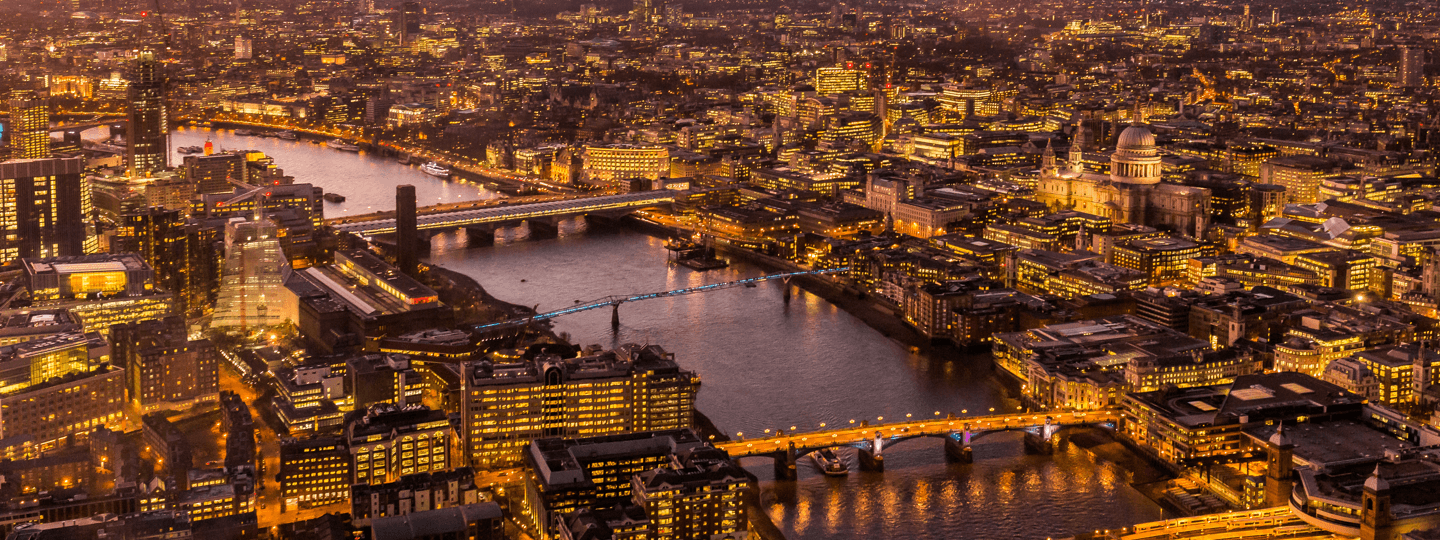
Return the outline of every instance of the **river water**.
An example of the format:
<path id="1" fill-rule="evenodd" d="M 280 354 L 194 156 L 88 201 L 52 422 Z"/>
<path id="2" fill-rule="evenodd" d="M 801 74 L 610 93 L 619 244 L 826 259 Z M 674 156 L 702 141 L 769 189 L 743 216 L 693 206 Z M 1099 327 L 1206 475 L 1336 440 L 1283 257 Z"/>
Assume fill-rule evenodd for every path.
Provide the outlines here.
<path id="1" fill-rule="evenodd" d="M 439 203 L 493 198 L 500 195 L 474 184 L 445 180 L 425 174 L 415 166 L 401 164 L 391 158 L 375 156 L 365 153 L 348 153 L 326 147 L 323 139 L 306 138 L 296 141 L 237 135 L 230 129 L 184 128 L 171 133 L 171 163 L 177 166 L 184 161 L 177 149 L 188 146 L 202 146 L 209 139 L 217 150 L 257 150 L 273 158 L 276 165 L 295 178 L 295 183 L 308 183 L 321 187 L 327 193 L 337 193 L 347 198 L 343 203 L 326 203 L 326 217 L 342 217 L 348 214 L 361 214 L 394 209 L 395 185 L 406 184 L 416 185 L 417 203 L 421 206 Z"/>
<path id="2" fill-rule="evenodd" d="M 556 329 L 580 344 L 654 343 L 674 353 L 681 366 L 698 372 L 704 381 L 696 405 L 725 432 L 753 437 L 774 428 L 816 429 L 820 425 L 919 416 L 1012 410 L 1018 405 L 995 374 L 988 356 L 943 351 L 916 355 L 823 299 L 801 291 L 785 304 L 779 282 L 764 282 L 756 286 L 622 305 L 620 330 L 612 333 L 609 310 L 593 310 L 556 319 Z M 1070 444 L 1052 456 L 1026 456 L 1019 434 L 995 434 L 975 442 L 973 465 L 947 463 L 939 439 L 916 439 L 887 448 L 884 473 L 860 473 L 853 453 L 840 451 L 855 471 L 845 478 L 824 477 L 803 460 L 797 482 L 773 482 L 769 460 L 742 461 L 762 479 L 762 502 L 788 539 L 1041 539 L 1161 519 L 1161 509 L 1126 484 L 1125 471 Z M 738 263 L 726 269 L 702 273 L 667 264 L 662 240 L 625 228 L 587 230 L 582 219 L 563 222 L 559 239 L 530 241 L 524 229 L 502 230 L 494 247 L 468 248 L 462 231 L 435 237 L 428 261 L 470 275 L 497 298 L 547 311 L 610 295 L 662 291 L 762 275 L 762 269 Z M 220 149 L 252 149 L 264 152 L 295 179 L 347 196 L 345 204 L 326 204 L 327 217 L 392 209 L 395 184 L 415 184 L 422 203 L 496 197 L 477 186 L 440 180 L 386 158 L 342 153 L 311 142 L 235 136 L 231 131 L 190 130 L 174 132 L 171 147 L 201 146 L 208 137 Z"/>
<path id="3" fill-rule="evenodd" d="M 703 383 L 697 406 L 725 432 L 757 436 L 767 429 L 810 429 L 868 419 L 998 410 L 1012 410 L 1018 405 L 994 374 L 988 354 L 968 355 L 952 352 L 917 355 L 819 297 L 798 291 L 786 305 L 778 282 L 622 305 L 619 333 L 612 331 L 608 308 L 557 318 L 555 328 L 578 343 L 611 346 L 627 342 L 659 344 L 674 354 L 681 365 L 700 373 Z M 1162 510 L 1128 485 L 1122 470 L 1070 444 L 1052 456 L 1025 455 L 1020 435 L 996 433 L 976 442 L 974 465 L 947 464 L 939 439 L 914 439 L 887 449 L 884 473 L 860 473 L 853 453 L 842 451 L 854 471 L 846 478 L 825 477 L 802 460 L 799 482 L 774 482 L 768 459 L 743 462 L 763 480 L 762 499 L 774 522 L 793 540 L 833 538 L 984 539 L 1057 537 L 1160 519 Z M 663 291 L 763 275 L 763 270 L 743 264 L 705 273 L 667 264 L 663 240 L 625 228 L 587 231 L 579 220 L 563 224 L 559 239 L 529 241 L 524 230 L 504 231 L 494 247 L 467 248 L 462 231 L 435 237 L 429 261 L 474 277 L 495 297 L 548 311 L 610 295 Z"/>

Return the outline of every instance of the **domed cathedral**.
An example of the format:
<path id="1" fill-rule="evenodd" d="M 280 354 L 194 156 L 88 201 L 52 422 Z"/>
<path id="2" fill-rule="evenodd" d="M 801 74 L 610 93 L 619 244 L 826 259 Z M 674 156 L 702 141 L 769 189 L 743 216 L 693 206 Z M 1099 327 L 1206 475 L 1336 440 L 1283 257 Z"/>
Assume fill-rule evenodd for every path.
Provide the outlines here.
<path id="1" fill-rule="evenodd" d="M 1065 169 L 1059 166 L 1053 148 L 1047 146 L 1043 159 L 1041 176 L 1036 192 L 1036 199 L 1056 211 L 1073 210 L 1108 218 L 1115 223 L 1138 224 L 1177 231 L 1200 239 L 1209 225 L 1211 194 L 1208 189 L 1174 184 L 1161 183 L 1162 171 L 1161 157 L 1153 135 L 1148 128 L 1137 124 L 1126 128 L 1119 137 L 1116 148 L 1111 155 L 1109 175 L 1084 172 L 1082 146 L 1077 142 L 1072 144 Z"/>

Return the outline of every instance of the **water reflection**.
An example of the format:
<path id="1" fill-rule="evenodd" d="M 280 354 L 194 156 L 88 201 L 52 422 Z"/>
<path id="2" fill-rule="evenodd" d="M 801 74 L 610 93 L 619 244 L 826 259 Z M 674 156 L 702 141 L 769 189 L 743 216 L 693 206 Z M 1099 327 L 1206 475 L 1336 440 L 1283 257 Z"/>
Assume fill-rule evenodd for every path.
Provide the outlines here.
<path id="1" fill-rule="evenodd" d="M 995 378 L 988 355 L 916 355 L 816 296 L 797 291 L 788 305 L 781 300 L 780 283 L 769 281 L 758 286 L 623 305 L 619 333 L 611 331 L 609 310 L 594 310 L 556 319 L 556 328 L 582 344 L 657 343 L 674 353 L 681 364 L 700 373 L 704 383 L 697 405 L 725 431 L 758 434 L 765 429 L 847 424 L 850 419 L 899 418 L 961 411 L 1012 410 L 1017 405 Z M 1071 445 L 1051 456 L 1026 456 L 1019 434 L 998 433 L 976 443 L 974 465 L 947 463 L 940 439 L 920 438 L 886 448 L 885 473 L 855 472 L 835 479 L 802 465 L 798 482 L 775 483 L 769 459 L 746 459 L 741 463 L 763 480 L 762 501 L 766 511 L 792 540 L 828 538 L 1042 538 L 1160 519 L 1160 509 L 1126 485 L 1118 469 Z M 705 274 L 667 265 L 662 240 L 631 231 L 602 228 L 576 235 L 471 249 L 454 232 L 433 243 L 430 261 L 475 277 L 496 297 L 551 310 L 610 295 L 660 291 L 762 275 L 762 270 L 741 264 Z M 840 454 L 856 466 L 851 449 Z"/>
<path id="2" fill-rule="evenodd" d="M 327 193 L 337 193 L 347 198 L 343 203 L 326 203 L 326 216 L 330 218 L 394 209 L 395 186 L 405 184 L 416 185 L 417 203 L 422 206 L 445 202 L 457 202 L 495 198 L 500 195 L 481 186 L 457 179 L 445 180 L 423 173 L 415 166 L 398 163 L 395 159 L 362 153 L 358 154 L 329 149 L 315 139 L 289 140 L 235 135 L 234 130 L 218 130 L 183 128 L 171 133 L 171 163 L 178 166 L 183 160 L 177 149 L 188 146 L 202 146 L 209 139 L 217 150 L 257 150 L 273 158 L 276 165 L 295 178 L 295 183 L 308 183 L 321 187 Z"/>

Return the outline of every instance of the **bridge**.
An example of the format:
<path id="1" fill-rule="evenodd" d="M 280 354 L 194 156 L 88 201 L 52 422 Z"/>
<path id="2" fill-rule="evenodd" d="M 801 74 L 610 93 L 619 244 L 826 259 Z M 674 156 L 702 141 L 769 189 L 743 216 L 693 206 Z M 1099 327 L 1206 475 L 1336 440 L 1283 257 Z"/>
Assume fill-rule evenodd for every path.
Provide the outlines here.
<path id="1" fill-rule="evenodd" d="M 1082 426 L 1099 426 L 1114 429 L 1118 424 L 1119 412 L 1114 409 L 1082 412 L 1022 413 L 969 417 L 946 417 L 871 425 L 864 421 L 833 429 L 799 433 L 780 430 L 763 438 L 738 440 L 716 443 L 717 448 L 727 451 L 732 458 L 765 457 L 773 459 L 776 479 L 797 479 L 797 459 L 812 452 L 835 447 L 853 447 L 858 449 L 860 469 L 868 471 L 884 471 L 883 450 L 889 446 L 911 439 L 930 437 L 944 439 L 947 457 L 966 464 L 973 461 L 971 445 L 973 441 L 988 434 L 1009 431 L 1018 431 L 1025 434 L 1025 445 L 1028 451 L 1045 454 L 1053 453 L 1056 433 L 1065 427 Z"/>
<path id="2" fill-rule="evenodd" d="M 792 278 L 799 276 L 846 272 L 850 268 L 846 268 L 838 268 L 802 271 L 772 274 L 757 277 L 667 291 L 628 296 L 611 296 L 564 309 L 541 313 L 532 316 L 475 326 L 476 331 L 491 331 L 508 327 L 515 327 L 570 314 L 608 307 L 612 307 L 612 326 L 619 327 L 618 309 L 621 304 L 651 299 L 681 296 L 715 291 L 742 286 L 752 285 L 763 281 L 781 280 L 787 282 Z M 788 286 L 785 291 L 785 301 L 789 300 Z"/>
<path id="3" fill-rule="evenodd" d="M 58 123 L 50 126 L 49 131 L 53 133 L 75 130 L 80 131 L 101 127 L 122 128 L 128 125 L 128 120 L 123 117 L 118 117 L 114 118 L 89 120 L 76 123 Z"/>
<path id="4" fill-rule="evenodd" d="M 621 217 L 639 209 L 669 204 L 675 199 L 672 191 L 660 190 L 514 205 L 500 205 L 429 213 L 417 216 L 417 229 L 424 231 L 435 231 L 453 228 L 465 228 L 471 232 L 488 232 L 492 234 L 498 228 L 508 225 L 517 225 L 523 222 L 553 232 L 560 219 L 579 216 L 592 216 L 612 219 Z M 377 217 L 367 219 L 346 219 L 332 225 L 336 230 L 361 235 L 391 234 L 396 231 L 395 217 Z"/>
<path id="5" fill-rule="evenodd" d="M 1284 539 L 1301 540 L 1335 540 L 1341 537 L 1305 523 L 1287 506 L 1222 513 L 1144 523 L 1111 531 L 1105 531 L 1092 537 L 1119 540 L 1176 540 L 1181 539 L 1210 540 Z"/>

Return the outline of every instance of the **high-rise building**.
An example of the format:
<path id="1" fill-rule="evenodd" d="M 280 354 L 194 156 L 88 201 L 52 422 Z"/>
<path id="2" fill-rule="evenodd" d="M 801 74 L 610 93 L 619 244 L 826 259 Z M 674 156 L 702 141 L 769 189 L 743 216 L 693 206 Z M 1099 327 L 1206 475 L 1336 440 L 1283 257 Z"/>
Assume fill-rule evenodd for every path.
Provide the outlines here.
<path id="1" fill-rule="evenodd" d="M 188 270 L 189 266 L 185 216 L 181 211 L 154 207 L 149 207 L 141 211 L 122 215 L 116 236 L 110 238 L 111 253 L 136 253 L 154 270 L 156 284 L 175 294 L 178 311 L 183 312 L 189 286 Z"/>
<path id="2" fill-rule="evenodd" d="M 40 159 L 50 157 L 50 144 L 48 110 L 48 104 L 45 99 L 41 98 L 32 90 L 13 90 L 9 102 L 11 114 L 10 128 L 11 132 L 11 159 Z"/>
<path id="3" fill-rule="evenodd" d="M 225 152 L 216 154 L 184 156 L 182 166 L 185 178 L 195 185 L 196 193 L 203 194 L 221 193 L 226 194 L 234 193 L 235 187 L 231 182 L 247 182 L 245 153 L 239 152 Z"/>
<path id="4" fill-rule="evenodd" d="M 144 178 L 168 167 L 168 120 L 166 104 L 165 79 L 162 66 L 154 51 L 141 51 L 131 67 L 128 92 L 128 109 L 127 155 L 130 175 Z"/>
<path id="5" fill-rule="evenodd" d="M 401 44 L 411 44 L 420 32 L 420 19 L 423 12 L 419 2 L 411 1 L 407 1 L 402 3 L 399 13 L 399 25 L 398 23 Z"/>
<path id="6" fill-rule="evenodd" d="M 225 240 L 225 257 L 216 307 L 211 323 L 213 327 L 245 329 L 277 325 L 283 322 L 283 291 L 284 275 L 289 269 L 288 261 L 282 251 L 275 225 L 266 219 L 249 220 L 237 217 L 226 223 Z"/>
<path id="7" fill-rule="evenodd" d="M 22 257 L 82 256 L 94 240 L 88 233 L 88 220 L 91 213 L 89 191 L 83 172 L 85 162 L 83 158 L 49 158 L 0 163 L 0 214 L 0 265 Z"/>
<path id="8" fill-rule="evenodd" d="M 234 57 L 237 60 L 248 60 L 252 59 L 252 52 L 253 42 L 250 38 L 243 36 L 235 36 Z"/>
<path id="9" fill-rule="evenodd" d="M 510 363 L 483 361 L 466 364 L 463 375 L 462 408 L 465 447 L 470 464 L 477 467 L 513 466 L 521 462 L 524 447 L 536 439 L 547 437 L 587 437 L 641 431 L 687 428 L 693 425 L 695 395 L 699 385 L 698 375 L 681 369 L 671 355 L 658 346 L 624 345 L 613 351 L 598 352 L 564 360 L 552 355 L 542 355 L 533 360 Z"/>
<path id="10" fill-rule="evenodd" d="M 217 355 L 213 344 L 208 340 L 188 340 L 186 324 L 181 316 L 111 326 L 112 361 L 126 368 L 130 399 L 144 412 L 187 409 L 199 403 L 218 401 L 219 377 Z"/>
<path id="11" fill-rule="evenodd" d="M 396 204 L 396 265 L 399 270 L 407 274 L 414 275 L 418 265 L 416 191 L 413 185 L 397 185 Z"/>
<path id="12" fill-rule="evenodd" d="M 816 69 L 815 78 L 815 87 L 818 94 L 825 96 L 864 90 L 868 87 L 868 73 L 862 69 L 854 69 L 854 65 L 848 65 L 844 67 L 829 67 Z"/>
<path id="13" fill-rule="evenodd" d="M 1424 49 L 1406 47 L 1401 49 L 1401 55 L 1399 83 L 1400 87 L 1413 88 L 1424 86 L 1424 72 L 1425 53 Z"/>

